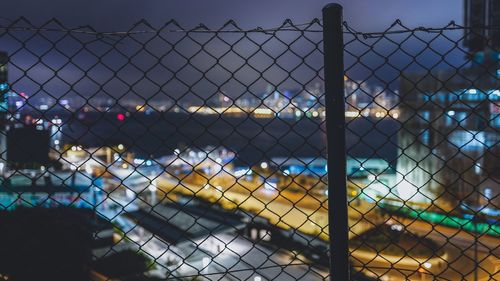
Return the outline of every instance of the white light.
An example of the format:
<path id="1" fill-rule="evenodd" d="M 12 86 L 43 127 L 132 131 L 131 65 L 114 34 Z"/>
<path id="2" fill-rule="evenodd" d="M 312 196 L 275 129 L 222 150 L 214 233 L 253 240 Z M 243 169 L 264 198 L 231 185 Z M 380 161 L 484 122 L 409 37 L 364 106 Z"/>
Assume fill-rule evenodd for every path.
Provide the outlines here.
<path id="1" fill-rule="evenodd" d="M 395 224 L 391 226 L 391 230 L 393 230 L 401 232 L 403 230 L 403 226 L 399 224 Z"/>
<path id="2" fill-rule="evenodd" d="M 158 188 L 154 185 L 149 185 L 148 189 L 150 190 L 148 191 L 155 192 L 157 189 Z"/>
<path id="3" fill-rule="evenodd" d="M 470 89 L 466 92 L 469 94 L 477 94 L 477 89 Z"/>
<path id="4" fill-rule="evenodd" d="M 60 144 L 60 141 L 58 140 L 54 140 L 54 144 L 56 145 Z"/>
<path id="5" fill-rule="evenodd" d="M 216 158 L 215 162 L 216 161 L 219 165 L 220 164 L 222 163 L 222 159 L 220 158 Z"/>
<path id="6" fill-rule="evenodd" d="M 147 166 L 151 166 L 152 165 L 152 161 L 151 160 L 147 160 L 146 163 Z"/>
<path id="7" fill-rule="evenodd" d="M 425 268 L 430 269 L 432 266 L 433 265 L 429 262 L 425 262 L 423 265 Z"/>
<path id="8" fill-rule="evenodd" d="M 262 278 L 259 276 L 255 276 L 254 279 L 254 281 L 262 281 Z"/>
<path id="9" fill-rule="evenodd" d="M 240 177 L 248 173 L 248 169 L 242 169 L 234 171 L 234 173 L 233 173 L 235 177 Z"/>
<path id="10" fill-rule="evenodd" d="M 205 256 L 202 260 L 203 268 L 207 267 L 210 262 L 210 258 L 206 257 Z"/>
<path id="11" fill-rule="evenodd" d="M 77 150 L 76 146 L 72 146 L 71 149 L 72 151 L 76 151 Z"/>
<path id="12" fill-rule="evenodd" d="M 123 144 L 119 144 L 118 147 L 119 150 L 123 150 L 124 149 L 124 145 Z"/>
<path id="13" fill-rule="evenodd" d="M 476 174 L 481 174 L 481 165 L 478 163 L 476 163 L 474 167 L 474 170 Z"/>
<path id="14" fill-rule="evenodd" d="M 277 186 L 276 183 L 274 183 L 266 181 L 264 185 L 264 188 L 267 190 L 277 190 Z"/>
<path id="15" fill-rule="evenodd" d="M 89 174 L 92 174 L 93 173 L 93 169 L 92 168 L 88 163 L 85 167 L 85 171 Z"/>
<path id="16" fill-rule="evenodd" d="M 286 169 L 283 171 L 283 173 L 286 177 L 287 176 L 290 174 L 290 171 Z"/>
<path id="17" fill-rule="evenodd" d="M 179 155 L 180 154 L 180 150 L 179 149 L 175 149 L 174 152 L 175 155 Z"/>
<path id="18" fill-rule="evenodd" d="M 267 169 L 268 167 L 268 163 L 264 162 L 263 161 L 260 165 L 261 168 L 263 169 Z"/>
<path id="19" fill-rule="evenodd" d="M 455 111 L 451 110 L 446 113 L 450 116 L 454 116 L 455 115 Z"/>
<path id="20" fill-rule="evenodd" d="M 484 195 L 488 200 L 492 199 L 493 195 L 492 197 L 493 193 L 491 188 L 486 188 L 484 191 Z M 1 169 L 3 169 L 2 167 Z"/>
<path id="21" fill-rule="evenodd" d="M 352 118 L 360 116 L 360 112 L 358 111 L 346 111 L 345 113 L 345 117 L 349 117 Z"/>

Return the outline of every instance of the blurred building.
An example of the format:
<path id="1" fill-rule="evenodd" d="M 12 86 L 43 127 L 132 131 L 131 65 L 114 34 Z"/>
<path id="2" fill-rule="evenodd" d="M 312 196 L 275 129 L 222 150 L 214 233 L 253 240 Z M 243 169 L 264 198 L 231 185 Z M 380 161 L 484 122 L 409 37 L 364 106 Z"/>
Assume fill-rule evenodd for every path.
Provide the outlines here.
<path id="1" fill-rule="evenodd" d="M 498 164 L 500 156 L 500 106 L 499 53 L 493 51 L 493 47 L 500 46 L 500 30 L 486 30 L 483 26 L 496 25 L 499 21 L 500 3 L 493 1 L 465 0 L 465 23 L 472 28 L 464 30 L 465 36 L 464 44 L 470 51 L 472 62 L 469 67 L 423 73 L 404 73 L 401 80 L 400 91 L 400 120 L 402 127 L 398 134 L 398 142 L 399 154 L 397 168 L 398 177 L 396 186 L 397 192 L 402 199 L 416 202 L 437 203 L 441 207 L 450 210 L 459 208 L 477 210 L 497 209 L 500 204 L 500 168 Z"/>
<path id="2" fill-rule="evenodd" d="M 93 178 L 84 172 L 64 171 L 30 170 L 22 170 L 13 172 L 7 177 L 0 178 L 0 209 L 14 209 L 18 207 L 53 207 L 70 206 L 80 208 L 92 208 L 100 204 L 104 199 L 102 189 L 102 182 Z"/>
<path id="3" fill-rule="evenodd" d="M 402 102 L 400 106 L 402 127 L 398 136 L 399 157 L 397 165 L 398 177 L 398 192 L 402 198 L 422 202 L 429 202 L 438 198 L 450 203 L 464 201 L 470 204 L 486 203 L 490 200 L 496 200 L 498 206 L 500 186 L 500 170 L 497 166 L 500 156 L 500 148 L 497 144 L 500 140 L 500 90 L 500 81 L 494 76 L 484 74 L 484 69 L 471 68 L 461 71 L 460 76 L 453 71 L 436 72 L 431 75 L 406 74 L 401 82 L 401 94 Z"/>

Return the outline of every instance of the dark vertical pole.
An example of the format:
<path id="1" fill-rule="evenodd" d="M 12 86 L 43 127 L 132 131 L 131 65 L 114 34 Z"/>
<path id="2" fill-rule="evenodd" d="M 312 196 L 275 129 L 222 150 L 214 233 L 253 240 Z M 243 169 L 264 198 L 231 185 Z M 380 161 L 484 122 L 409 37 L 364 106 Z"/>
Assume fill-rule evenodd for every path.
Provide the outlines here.
<path id="1" fill-rule="evenodd" d="M 324 61 L 325 90 L 328 161 L 328 187 L 330 254 L 330 280 L 349 280 L 348 243 L 347 193 L 346 180 L 346 151 L 345 128 L 344 76 L 342 14 L 342 6 L 338 4 L 329 4 L 323 8 L 323 27 Z"/>

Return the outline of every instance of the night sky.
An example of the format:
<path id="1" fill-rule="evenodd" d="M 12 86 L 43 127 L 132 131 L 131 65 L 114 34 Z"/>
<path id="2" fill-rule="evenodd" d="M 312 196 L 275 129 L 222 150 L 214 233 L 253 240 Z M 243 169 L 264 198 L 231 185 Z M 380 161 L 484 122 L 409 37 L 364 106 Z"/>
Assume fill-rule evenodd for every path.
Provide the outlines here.
<path id="1" fill-rule="evenodd" d="M 173 18 L 188 26 L 203 22 L 212 27 L 216 27 L 229 19 L 235 19 L 244 28 L 251 28 L 257 26 L 272 27 L 280 24 L 285 18 L 289 18 L 299 23 L 306 22 L 312 18 L 321 17 L 321 7 L 332 1 L 318 0 L 256 0 L 252 1 L 230 0 L 212 0 L 208 1 L 194 0 L 87 0 L 83 1 L 53 0 L 48 1 L 32 0 L 7 0 L 2 2 L 3 16 L 12 19 L 22 16 L 32 19 L 34 23 L 39 23 L 51 18 L 55 17 L 68 24 L 82 25 L 87 24 L 94 26 L 100 30 L 114 30 L 125 29 L 143 17 L 153 23 L 159 24 Z M 441 26 L 453 20 L 462 23 L 462 0 L 457 0 L 344 0 L 338 1 L 345 7 L 345 20 L 358 29 L 365 30 L 378 30 L 385 27 L 398 18 L 410 26 Z"/>
<path id="2" fill-rule="evenodd" d="M 46 1 L 34 0 L 9 0 L 2 3 L 3 14 L 0 23 L 5 26 L 10 21 L 24 16 L 37 27 L 54 17 L 69 28 L 90 25 L 98 31 L 126 31 L 143 18 L 157 28 L 173 18 L 188 30 L 202 23 L 213 29 L 217 29 L 230 19 L 234 19 L 241 28 L 248 29 L 258 27 L 269 28 L 278 27 L 287 17 L 297 24 L 307 23 L 314 18 L 321 18 L 321 8 L 331 1 L 265 0 L 250 1 L 220 0 L 203 1 L 187 0 L 95 0 L 79 1 L 57 0 Z M 136 51 L 134 41 L 121 41 L 114 51 L 106 55 L 109 70 L 103 69 L 102 64 L 92 68 L 95 58 L 81 51 L 82 56 L 73 56 L 71 66 L 63 67 L 73 48 L 78 47 L 80 43 L 72 46 L 69 42 L 58 43 L 64 56 L 54 50 L 48 53 L 51 47 L 41 36 L 28 40 L 25 49 L 19 52 L 21 45 L 5 33 L 1 38 L 2 49 L 11 55 L 11 66 L 9 72 L 12 89 L 19 92 L 28 92 L 30 96 L 46 94 L 60 96 L 67 92 L 76 91 L 79 95 L 90 96 L 99 91 L 97 83 L 110 88 L 108 92 L 113 96 L 122 97 L 133 86 L 137 94 L 146 98 L 162 91 L 177 98 L 196 88 L 186 90 L 186 86 L 169 84 L 169 88 L 160 89 L 150 81 L 141 78 L 145 70 L 154 65 L 158 61 L 133 55 L 135 65 L 145 64 L 137 69 L 121 68 L 122 54 L 116 55 L 117 49 L 126 54 L 132 54 Z M 461 0 L 345 0 L 339 1 L 344 7 L 344 19 L 357 31 L 383 31 L 399 18 L 407 27 L 441 27 L 454 20 L 461 25 L 463 16 L 463 4 Z M 298 87 L 292 83 L 298 82 L 305 88 L 319 80 L 310 82 L 311 71 L 303 64 L 301 69 L 294 71 L 297 80 L 287 84 L 281 82 L 286 74 L 280 70 L 272 69 L 264 73 L 260 83 L 251 83 L 258 76 L 250 70 L 242 69 L 234 74 L 244 85 L 233 86 L 226 82 L 228 95 L 235 97 L 248 90 L 260 93 L 269 82 L 278 88 Z M 416 57 L 409 57 L 401 52 L 390 55 L 390 62 L 400 69 L 411 63 L 407 70 L 419 70 L 416 61 L 426 69 L 444 67 L 450 65 L 436 66 L 441 57 L 433 55 L 431 51 L 418 55 L 423 46 L 415 37 L 400 47 Z M 372 52 L 369 56 L 362 56 L 362 63 L 348 68 L 347 72 L 352 79 L 364 80 L 373 75 L 364 65 L 374 69 L 384 63 L 383 59 Z M 213 68 L 207 77 L 221 86 L 230 73 L 238 68 L 238 58 L 229 55 L 220 61 L 228 70 Z M 388 66 L 376 70 L 379 78 L 369 82 L 397 89 L 397 84 L 391 85 L 401 73 Z M 178 73 L 189 85 L 194 85 L 201 74 L 188 68 Z M 274 39 L 262 46 L 276 57 L 286 47 Z M 168 71 L 161 69 L 146 74 L 158 84 L 166 83 Z M 372 45 L 373 41 L 358 41 L 348 45 L 346 49 L 360 56 L 365 50 L 364 42 Z M 388 56 L 396 46 L 383 39 L 373 50 Z M 445 53 L 447 49 L 455 47 L 452 42 L 441 38 L 432 42 L 432 47 Z M 445 59 L 457 67 L 465 57 L 462 51 L 456 49 Z M 276 62 L 286 69 L 292 69 L 297 58 L 289 53 Z M 211 69 L 202 65 L 212 63 L 213 59 L 207 55 L 189 63 L 206 72 Z M 291 48 L 305 56 L 309 52 L 307 40 L 301 40 Z M 206 83 L 197 91 L 204 98 L 220 90 Z M 315 69 L 321 69 L 323 58 L 317 51 L 315 57 L 309 55 L 308 60 Z M 254 56 L 248 63 L 258 68 L 268 64 L 265 57 Z M 158 49 L 158 54 L 165 54 L 169 47 L 163 42 L 151 42 L 149 47 Z M 215 54 L 228 46 L 216 43 L 212 46 L 207 46 L 206 50 Z M 195 48 L 196 44 L 181 46 L 176 46 L 187 56 L 195 54 L 189 50 Z M 245 40 L 246 47 L 236 46 L 237 51 L 244 53 L 256 46 Z M 176 72 L 175 64 L 180 60 L 165 58 L 164 63 Z M 111 47 L 94 45 L 87 46 L 100 54 Z M 446 34 L 458 41 L 462 34 L 461 30 Z M 112 77 L 114 71 L 127 85 L 113 85 L 123 83 Z M 297 36 L 289 33 L 279 35 L 281 39 Z M 352 57 L 346 56 L 346 66 L 356 60 Z M 320 42 L 322 33 L 316 33 L 313 41 Z M 426 41 L 434 35 L 420 33 Z M 169 38 L 173 40 L 183 34 L 170 34 Z M 29 39 L 18 32 L 23 41 Z M 68 83 L 76 83 L 70 91 Z M 398 42 L 403 37 L 391 37 Z M 250 84 L 256 89 L 246 89 Z M 56 41 L 57 33 L 50 40 Z M 84 74 L 85 69 L 93 69 Z M 268 38 L 261 34 L 260 39 Z M 225 38 L 232 37 L 226 33 Z M 148 41 L 144 36 L 141 40 Z M 75 69 L 75 65 L 82 69 Z"/>

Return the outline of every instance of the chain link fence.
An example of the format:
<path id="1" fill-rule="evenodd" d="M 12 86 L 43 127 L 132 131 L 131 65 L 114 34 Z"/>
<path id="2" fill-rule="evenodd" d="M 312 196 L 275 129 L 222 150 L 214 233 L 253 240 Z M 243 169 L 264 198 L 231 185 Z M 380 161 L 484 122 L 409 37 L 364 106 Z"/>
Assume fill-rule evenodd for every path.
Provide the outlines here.
<path id="1" fill-rule="evenodd" d="M 345 91 L 347 144 L 348 164 L 348 198 L 350 259 L 354 267 L 377 279 L 386 280 L 500 280 L 499 254 L 500 228 L 499 222 L 500 190 L 499 158 L 500 98 L 499 92 L 500 58 L 497 43 L 484 34 L 498 34 L 496 27 L 466 28 L 453 23 L 441 28 L 409 28 L 397 20 L 386 31 L 373 33 L 358 32 L 345 23 Z"/>
<path id="2" fill-rule="evenodd" d="M 38 214 L 46 212 L 35 207 L 41 206 L 82 217 L 93 236 L 91 259 L 86 262 L 94 280 L 322 280 L 328 278 L 328 226 L 326 176 L 326 146 L 323 77 L 322 28 L 318 19 L 299 26 L 288 20 L 275 29 L 242 29 L 232 20 L 216 30 L 202 25 L 188 30 L 173 20 L 158 28 L 143 20 L 125 32 L 98 32 L 89 27 L 69 28 L 54 19 L 40 26 L 20 18 L 1 28 L 3 109 L 2 116 L 3 148 L 1 205 L 13 216 L 31 209 Z M 27 238 L 17 232 L 31 232 L 28 221 L 18 229 L 10 231 L 12 243 L 36 244 L 50 234 Z M 59 262 L 49 261 L 40 270 L 54 270 L 68 264 L 60 260 L 64 252 L 53 242 L 45 254 Z M 12 280 L 22 280 L 23 271 L 6 268 L 1 274 Z M 31 266 L 22 255 L 18 255 L 19 266 Z M 24 252 L 30 256 L 40 248 L 33 246 Z M 83 243 L 75 239 L 70 245 Z M 60 280 L 52 276 L 45 280 Z"/>
<path id="3" fill-rule="evenodd" d="M 316 19 L 306 24 L 295 24 L 288 20 L 276 28 L 243 29 L 231 20 L 216 30 L 203 25 L 188 30 L 173 20 L 157 27 L 143 20 L 125 32 L 101 32 L 88 27 L 69 28 L 54 19 L 40 26 L 21 18 L 0 26 L 0 58 L 1 124 L 0 201 L 2 212 L 0 278 L 7 280 L 82 280 L 135 280 L 348 280 L 499 280 L 499 168 L 497 163 L 500 119 L 499 52 L 495 42 L 486 40 L 485 29 L 492 35 L 497 29 L 491 27 L 465 28 L 453 23 L 443 28 L 409 28 L 397 21 L 386 31 L 370 33 L 356 31 L 346 23 L 333 30 Z M 336 54 L 334 48 L 324 51 L 323 43 L 340 45 Z M 338 125 L 327 136 L 326 123 Z M 342 215 L 342 203 L 347 203 L 347 217 Z M 335 20 L 342 22 L 340 9 Z M 341 227 L 347 218 L 348 230 Z M 343 254 L 350 264 L 342 264 Z"/>

